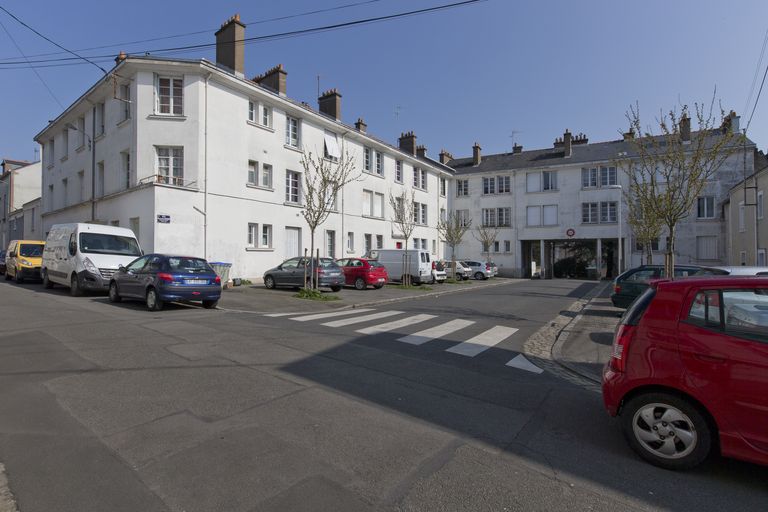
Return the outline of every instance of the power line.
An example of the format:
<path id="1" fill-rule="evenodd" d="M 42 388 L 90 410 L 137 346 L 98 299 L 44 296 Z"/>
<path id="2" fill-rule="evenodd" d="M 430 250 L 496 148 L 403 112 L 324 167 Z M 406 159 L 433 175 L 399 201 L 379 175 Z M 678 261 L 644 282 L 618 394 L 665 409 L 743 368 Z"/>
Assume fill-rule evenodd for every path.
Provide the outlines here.
<path id="1" fill-rule="evenodd" d="M 52 44 L 61 49 L 95 66 L 101 70 L 104 74 L 108 74 L 106 70 L 97 64 L 87 58 L 80 55 L 62 46 L 44 35 L 21 20 L 2 6 L 0 6 L 0 9 L 15 20 L 20 24 Z"/>
<path id="2" fill-rule="evenodd" d="M 45 81 L 34 66 L 31 65 L 29 66 L 43 85 L 50 95 L 63 111 L 65 107 Z M 25 59 L 27 58 L 23 51 L 18 44 L 4 24 L 0 20 L 0 25 L 19 52 Z"/>
<path id="3" fill-rule="evenodd" d="M 751 86 L 746 103 L 745 102 L 744 112 L 746 113 L 748 109 L 751 102 L 752 98 L 759 75 L 759 71 L 762 65 L 763 58 L 766 50 L 766 46 L 768 43 L 768 30 L 767 28 L 764 38 L 762 47 L 758 61 L 755 70 Z"/>
<path id="4" fill-rule="evenodd" d="M 233 43 L 249 44 L 276 40 L 331 31 L 349 27 L 386 21 L 440 11 L 486 1 L 488 0 L 465 0 L 462 1 L 388 15 L 374 17 L 328 25 L 247 38 L 234 41 Z M 175 47 L 154 49 L 142 52 L 133 52 L 134 55 L 145 54 L 172 54 L 185 53 L 191 50 L 215 47 L 216 42 Z M 30 62 L 38 64 L 48 64 L 40 67 L 59 67 L 69 65 L 79 65 L 79 63 L 70 62 L 65 64 L 49 64 L 76 60 L 72 58 L 60 58 L 58 59 L 45 59 Z M 19 67 L 24 63 L 0 63 L 0 69 L 13 69 Z M 113 55 L 91 56 L 96 60 L 113 58 Z"/>
<path id="5" fill-rule="evenodd" d="M 748 130 L 750 125 L 761 95 L 762 90 L 766 80 L 766 76 L 768 76 L 768 64 L 767 64 L 761 83 L 755 102 L 745 129 L 745 134 Z"/>
<path id="6" fill-rule="evenodd" d="M 318 9 L 290 15 L 285 15 L 257 21 L 246 22 L 245 25 L 254 25 L 263 24 L 330 12 L 368 4 L 377 3 L 385 0 L 366 0 L 323 9 Z M 201 30 L 173 35 L 151 38 L 140 40 L 83 48 L 75 51 L 86 51 L 127 46 L 131 45 L 183 37 L 208 33 L 217 29 L 213 29 Z M 65 52 L 50 52 L 30 55 L 30 57 L 41 57 L 59 55 Z M 0 63 L 6 63 L 3 61 L 18 61 L 18 57 L 9 57 L 7 58 L 0 58 Z"/>

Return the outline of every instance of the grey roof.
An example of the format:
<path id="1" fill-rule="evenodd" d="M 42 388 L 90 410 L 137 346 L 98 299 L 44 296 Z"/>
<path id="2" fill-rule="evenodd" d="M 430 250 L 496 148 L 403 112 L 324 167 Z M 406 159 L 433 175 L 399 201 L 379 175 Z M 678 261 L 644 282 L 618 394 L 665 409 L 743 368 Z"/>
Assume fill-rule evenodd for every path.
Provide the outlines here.
<path id="1" fill-rule="evenodd" d="M 572 145 L 572 155 L 567 159 L 562 146 L 525 151 L 518 153 L 506 153 L 487 155 L 482 155 L 481 162 L 478 166 L 473 166 L 473 158 L 460 158 L 449 161 L 448 165 L 454 169 L 457 176 L 468 174 L 513 170 L 566 165 L 573 165 L 615 161 L 621 158 L 638 156 L 634 146 L 636 142 L 622 140 Z M 747 145 L 755 145 L 749 139 Z M 700 132 L 693 132 L 693 137 Z M 663 138 L 659 135 L 657 139 Z"/>

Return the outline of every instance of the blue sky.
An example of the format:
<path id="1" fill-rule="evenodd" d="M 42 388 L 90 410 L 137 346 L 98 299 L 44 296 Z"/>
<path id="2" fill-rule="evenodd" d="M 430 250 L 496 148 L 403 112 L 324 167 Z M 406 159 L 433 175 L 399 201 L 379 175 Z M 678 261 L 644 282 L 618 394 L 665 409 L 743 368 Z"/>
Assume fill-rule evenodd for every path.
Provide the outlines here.
<path id="1" fill-rule="evenodd" d="M 711 100 L 714 89 L 725 110 L 735 109 L 746 125 L 745 107 L 768 25 L 768 1 L 754 0 L 727 3 L 711 0 L 647 0 L 643 2 L 591 1 L 532 1 L 490 0 L 467 7 L 318 34 L 246 46 L 246 74 L 251 77 L 281 62 L 288 72 L 288 95 L 316 106 L 318 74 L 322 90 L 336 86 L 342 94 L 342 119 L 349 124 L 363 116 L 370 132 L 394 144 L 402 131 L 413 130 L 434 159 L 443 147 L 458 157 L 470 155 L 473 142 L 479 142 L 485 154 L 510 151 L 513 139 L 528 149 L 547 147 L 567 128 L 594 141 L 614 140 L 627 125 L 624 112 L 637 100 L 647 122 L 660 111 L 685 103 Z M 246 37 L 287 31 L 446 4 L 452 0 L 375 0 L 363 5 L 279 21 L 254 23 L 261 20 L 354 3 L 362 0 L 262 0 L 258 2 L 149 1 L 115 2 L 80 0 L 76 2 L 5 2 L 1 5 L 50 38 L 73 50 L 198 31 L 204 34 L 82 52 L 87 55 L 104 55 L 214 42 L 214 30 L 235 12 L 247 23 Z M 33 136 L 62 110 L 30 68 L 4 69 L 0 64 L 0 158 L 33 159 Z M 39 68 L 38 72 L 65 108 L 102 75 L 91 65 Z M 27 55 L 59 51 L 0 12 L 0 21 Z M 764 150 L 768 145 L 768 83 L 750 125 L 750 137 Z M 20 55 L 4 30 L 0 28 L 0 62 Z M 214 60 L 214 49 L 201 49 L 178 56 Z M 768 62 L 766 54 L 757 84 Z"/>

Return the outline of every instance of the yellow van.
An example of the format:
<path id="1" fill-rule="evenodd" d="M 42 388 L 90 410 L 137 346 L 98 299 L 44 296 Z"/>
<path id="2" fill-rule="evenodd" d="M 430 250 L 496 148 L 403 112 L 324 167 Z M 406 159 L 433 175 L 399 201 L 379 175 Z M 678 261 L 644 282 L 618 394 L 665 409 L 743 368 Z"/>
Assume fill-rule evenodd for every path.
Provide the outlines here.
<path id="1" fill-rule="evenodd" d="M 42 258 L 45 242 L 38 240 L 13 240 L 10 243 L 6 252 L 6 267 L 5 280 L 15 279 L 17 283 L 21 283 L 26 279 L 40 279 L 40 271 L 42 262 Z"/>

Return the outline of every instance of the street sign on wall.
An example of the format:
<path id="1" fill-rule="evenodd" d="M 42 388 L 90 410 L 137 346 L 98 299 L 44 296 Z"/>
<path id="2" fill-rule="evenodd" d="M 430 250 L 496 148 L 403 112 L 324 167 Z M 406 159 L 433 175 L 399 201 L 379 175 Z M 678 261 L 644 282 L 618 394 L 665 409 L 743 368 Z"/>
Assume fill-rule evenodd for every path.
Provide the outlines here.
<path id="1" fill-rule="evenodd" d="M 164 223 L 166 224 L 171 222 L 171 218 L 170 215 L 157 215 L 157 223 Z"/>

